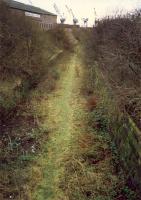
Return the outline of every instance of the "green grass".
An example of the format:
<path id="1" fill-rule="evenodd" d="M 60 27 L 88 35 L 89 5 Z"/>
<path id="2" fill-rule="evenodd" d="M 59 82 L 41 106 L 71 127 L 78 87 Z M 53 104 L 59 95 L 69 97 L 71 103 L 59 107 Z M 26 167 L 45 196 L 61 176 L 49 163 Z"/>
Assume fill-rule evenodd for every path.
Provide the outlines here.
<path id="1" fill-rule="evenodd" d="M 48 116 L 46 120 L 45 119 L 43 126 L 45 126 L 44 124 L 48 124 L 49 129 L 51 130 L 50 134 L 49 141 L 46 145 L 47 149 L 47 154 L 45 150 L 45 152 L 42 159 L 48 161 L 45 164 L 43 172 L 43 180 L 41 184 L 38 188 L 37 192 L 35 199 L 43 199 L 47 198 L 50 199 L 54 199 L 54 200 L 59 198 L 63 195 L 62 194 L 61 190 L 59 190 L 59 176 L 62 176 L 64 172 L 64 167 L 62 162 L 62 158 L 64 158 L 69 152 L 69 148 L 72 135 L 71 136 L 72 123 L 73 111 L 71 106 L 72 96 L 72 91 L 74 83 L 75 71 L 75 67 L 76 57 L 74 56 L 73 55 L 69 63 L 66 63 L 66 71 L 64 72 L 62 77 L 58 84 L 58 88 L 53 94 L 49 96 L 49 99 L 47 103 L 48 111 Z"/>

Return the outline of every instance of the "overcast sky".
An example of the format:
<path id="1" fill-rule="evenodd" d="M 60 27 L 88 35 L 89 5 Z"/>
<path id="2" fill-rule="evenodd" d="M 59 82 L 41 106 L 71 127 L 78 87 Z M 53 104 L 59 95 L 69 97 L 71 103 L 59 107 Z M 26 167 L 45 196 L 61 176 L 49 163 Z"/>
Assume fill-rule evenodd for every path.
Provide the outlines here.
<path id="1" fill-rule="evenodd" d="M 68 13 L 65 7 L 65 5 L 68 5 L 71 9 L 72 7 L 73 11 L 78 19 L 79 19 L 79 23 L 82 24 L 82 18 L 86 18 L 85 17 L 89 18 L 89 23 L 90 27 L 93 23 L 94 19 L 94 8 L 96 9 L 97 15 L 99 18 L 104 16 L 113 14 L 115 11 L 119 10 L 123 10 L 122 12 L 132 11 L 133 10 L 138 7 L 140 7 L 141 9 L 141 0 L 31 0 L 34 6 L 38 6 L 39 7 L 55 13 L 55 11 L 53 7 L 53 4 L 56 3 L 62 13 L 64 13 L 67 19 L 66 23 L 72 23 L 72 19 L 70 15 Z M 16 0 L 21 2 L 28 3 L 29 5 L 30 0 Z"/>

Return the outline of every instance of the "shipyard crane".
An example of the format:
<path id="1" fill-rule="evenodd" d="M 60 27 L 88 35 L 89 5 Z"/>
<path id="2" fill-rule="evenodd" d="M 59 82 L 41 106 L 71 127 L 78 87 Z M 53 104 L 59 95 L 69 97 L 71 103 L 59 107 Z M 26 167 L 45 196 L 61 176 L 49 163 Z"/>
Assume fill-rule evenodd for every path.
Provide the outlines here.
<path id="1" fill-rule="evenodd" d="M 82 18 L 82 20 L 84 23 L 84 27 L 87 27 L 88 25 L 88 20 L 90 19 L 86 18 Z"/>
<path id="2" fill-rule="evenodd" d="M 97 17 L 97 13 L 95 7 L 94 10 L 94 19 L 95 17 L 94 25 L 97 25 L 98 22 Z"/>
<path id="3" fill-rule="evenodd" d="M 97 19 L 97 13 L 95 8 L 94 7 L 94 12 L 95 22 Z"/>
<path id="4" fill-rule="evenodd" d="M 66 7 L 69 13 L 73 18 L 73 23 L 75 26 L 78 22 L 78 20 L 75 16 L 72 9 L 70 8 L 66 5 Z"/>
<path id="5" fill-rule="evenodd" d="M 66 20 L 66 18 L 65 18 L 63 13 L 62 15 L 59 9 L 55 3 L 54 4 L 54 8 L 57 14 L 59 15 L 61 24 L 65 24 L 64 23 Z"/>

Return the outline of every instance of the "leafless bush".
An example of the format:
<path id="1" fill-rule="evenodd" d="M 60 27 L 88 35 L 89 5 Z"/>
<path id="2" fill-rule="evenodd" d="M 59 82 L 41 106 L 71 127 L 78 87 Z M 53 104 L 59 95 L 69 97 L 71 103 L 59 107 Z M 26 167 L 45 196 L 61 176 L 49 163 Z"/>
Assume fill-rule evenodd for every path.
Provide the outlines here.
<path id="1" fill-rule="evenodd" d="M 141 115 L 140 117 L 141 107 L 141 95 L 140 97 L 141 91 L 141 22 L 140 11 L 137 11 L 133 14 L 129 14 L 122 16 L 118 16 L 110 18 L 105 18 L 98 22 L 94 30 L 94 35 L 93 39 L 94 41 L 93 48 L 95 49 L 97 61 L 101 64 L 99 65 L 103 73 L 110 85 L 113 90 L 113 92 L 117 97 L 118 102 L 121 108 L 127 111 L 138 123 L 140 126 L 140 121 Z"/>

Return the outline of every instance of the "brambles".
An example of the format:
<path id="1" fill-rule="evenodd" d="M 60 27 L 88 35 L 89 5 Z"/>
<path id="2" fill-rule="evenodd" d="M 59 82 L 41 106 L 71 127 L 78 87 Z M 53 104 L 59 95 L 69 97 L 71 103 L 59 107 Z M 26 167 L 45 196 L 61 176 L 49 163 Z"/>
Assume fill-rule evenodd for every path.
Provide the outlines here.
<path id="1" fill-rule="evenodd" d="M 116 99 L 118 106 L 122 111 L 126 111 L 136 122 L 139 128 L 141 127 L 140 120 L 141 114 L 140 116 L 141 104 L 141 60 L 140 54 L 141 44 L 141 40 L 140 36 L 141 32 L 140 21 L 140 17 L 139 12 L 136 12 L 132 15 L 121 16 L 109 18 L 105 18 L 99 22 L 93 31 L 93 48 L 95 52 L 96 58 L 99 67 L 105 81 L 110 89 L 112 94 Z"/>

